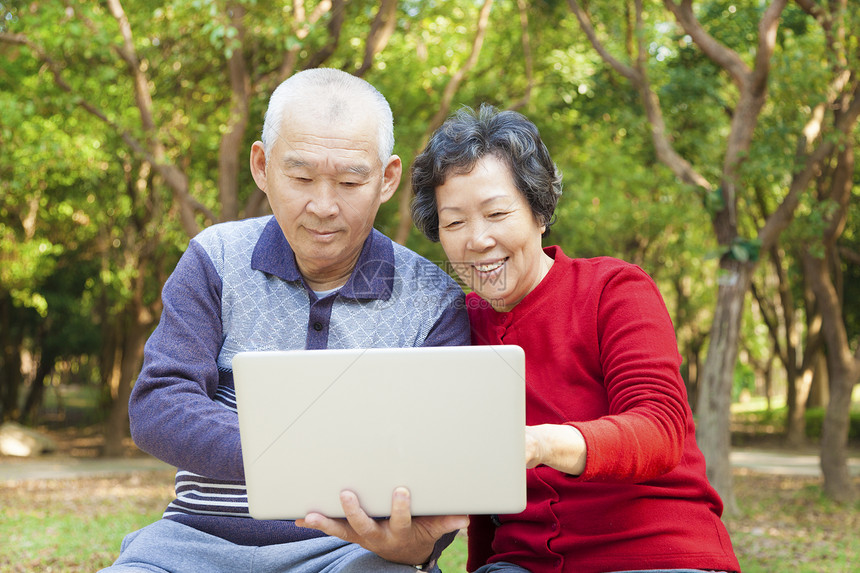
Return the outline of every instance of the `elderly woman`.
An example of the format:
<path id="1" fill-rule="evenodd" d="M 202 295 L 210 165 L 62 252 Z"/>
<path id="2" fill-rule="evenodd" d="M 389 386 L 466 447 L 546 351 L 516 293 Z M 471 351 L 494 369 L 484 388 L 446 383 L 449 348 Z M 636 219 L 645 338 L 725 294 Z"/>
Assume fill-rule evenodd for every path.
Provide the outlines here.
<path id="1" fill-rule="evenodd" d="M 577 259 L 567 257 L 558 246 L 542 247 L 561 191 L 561 178 L 534 125 L 523 116 L 483 106 L 478 112 L 464 109 L 439 128 L 412 166 L 413 222 L 430 240 L 439 241 L 461 279 L 472 290 L 467 299 L 474 344 L 514 344 L 523 347 L 526 357 L 526 430 L 527 510 L 515 515 L 470 516 L 468 571 L 497 572 L 740 571 L 722 518 L 722 502 L 706 478 L 704 458 L 696 444 L 693 419 L 679 370 L 680 360 L 672 324 L 656 284 L 638 267 L 613 258 Z"/>

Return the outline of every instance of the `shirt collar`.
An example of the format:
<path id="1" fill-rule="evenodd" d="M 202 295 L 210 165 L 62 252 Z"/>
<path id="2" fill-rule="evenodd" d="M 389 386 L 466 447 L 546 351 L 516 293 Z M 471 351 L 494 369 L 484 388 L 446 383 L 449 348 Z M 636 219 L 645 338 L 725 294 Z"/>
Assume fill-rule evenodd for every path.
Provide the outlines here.
<path id="1" fill-rule="evenodd" d="M 375 229 L 372 229 L 363 246 L 355 267 L 347 282 L 339 291 L 340 296 L 356 299 L 375 299 L 388 300 L 392 294 L 394 279 L 394 249 L 390 239 Z M 286 281 L 303 281 L 295 260 L 295 256 L 276 219 L 273 215 L 264 228 L 253 251 L 251 263 L 252 269 L 276 276 Z"/>

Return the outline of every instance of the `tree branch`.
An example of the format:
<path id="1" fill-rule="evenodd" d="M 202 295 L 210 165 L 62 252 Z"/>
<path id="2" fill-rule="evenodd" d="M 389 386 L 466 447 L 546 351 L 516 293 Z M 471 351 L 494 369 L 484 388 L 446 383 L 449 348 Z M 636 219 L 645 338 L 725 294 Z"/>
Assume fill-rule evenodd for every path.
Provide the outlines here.
<path id="1" fill-rule="evenodd" d="M 509 106 L 508 110 L 516 110 L 525 106 L 529 103 L 534 85 L 533 68 L 533 62 L 529 31 L 528 22 L 528 8 L 526 0 L 517 0 L 521 29 L 521 40 L 524 56 L 525 70 L 527 82 L 525 93 L 520 99 Z"/>
<path id="2" fill-rule="evenodd" d="M 683 29 L 709 58 L 720 67 L 728 71 L 736 84 L 742 88 L 747 81 L 749 69 L 737 53 L 726 47 L 706 32 L 693 13 L 692 0 L 683 0 L 678 4 L 671 0 L 664 0 L 664 4 L 668 10 L 672 12 Z"/>
<path id="3" fill-rule="evenodd" d="M 845 260 L 853 264 L 860 265 L 860 252 L 855 251 L 847 247 L 839 247 L 838 249 L 840 257 Z"/>
<path id="4" fill-rule="evenodd" d="M 787 4 L 787 0 L 775 0 L 766 10 L 758 26 L 759 40 L 753 69 L 751 73 L 749 89 L 756 95 L 765 93 L 770 70 L 772 57 L 775 49 L 777 33 L 781 15 Z"/>
<path id="5" fill-rule="evenodd" d="M 134 45 L 130 23 L 119 0 L 107 0 L 108 7 L 112 15 L 118 23 L 123 42 L 122 46 L 115 46 L 114 49 L 126 64 L 133 81 L 135 92 L 135 97 L 143 128 L 148 138 L 152 140 L 154 153 L 157 160 L 162 160 L 163 148 L 154 139 L 154 132 L 155 123 L 152 110 L 153 106 L 150 92 L 147 83 L 147 79 L 141 68 Z"/>
<path id="6" fill-rule="evenodd" d="M 393 33 L 397 22 L 396 14 L 397 6 L 397 0 L 382 0 L 372 23 L 368 37 L 366 42 L 363 60 L 359 68 L 353 73 L 358 77 L 362 77 L 370 68 L 376 55 L 384 49 Z"/>
<path id="7" fill-rule="evenodd" d="M 187 176 L 176 166 L 165 162 L 166 153 L 156 134 L 152 100 L 147 79 L 141 68 L 134 44 L 131 27 L 120 0 L 107 0 L 110 12 L 118 24 L 123 41 L 122 45 L 114 48 L 117 53 L 126 64 L 134 85 L 135 97 L 143 129 L 147 137 L 149 150 L 155 160 L 153 165 L 173 191 L 178 202 L 181 224 L 189 236 L 195 236 L 200 231 L 194 215 L 195 209 L 200 210 L 210 221 L 216 221 L 217 217 L 197 201 L 193 200 L 188 190 L 189 186 Z"/>
<path id="8" fill-rule="evenodd" d="M 428 124 L 421 146 L 422 148 L 429 139 L 430 134 L 442 124 L 450 111 L 450 107 L 454 96 L 465 77 L 477 63 L 486 34 L 489 16 L 494 0 L 485 0 L 479 14 L 478 21 L 469 56 L 461 68 L 457 70 L 449 80 L 443 92 L 439 108 Z"/>
<path id="9" fill-rule="evenodd" d="M 817 146 L 806 158 L 803 169 L 794 175 L 788 192 L 785 198 L 773 214 L 759 231 L 758 237 L 762 244 L 761 249 L 769 249 L 776 241 L 781 231 L 787 227 L 793 218 L 795 210 L 802 194 L 808 187 L 819 172 L 823 161 L 832 154 L 838 144 L 833 138 L 826 138 L 821 140 Z M 860 116 L 860 82 L 856 81 L 849 100 L 850 104 L 838 115 L 835 122 L 834 132 L 846 137 L 850 136 L 857 123 Z"/>
<path id="10" fill-rule="evenodd" d="M 635 67 L 625 65 L 611 55 L 597 37 L 590 18 L 576 0 L 568 0 L 568 4 L 578 19 L 581 28 L 599 55 L 615 70 L 630 81 L 639 93 L 651 129 L 652 139 L 658 159 L 671 170 L 682 182 L 707 191 L 712 190 L 712 184 L 703 176 L 685 159 L 676 152 L 669 136 L 659 99 L 651 87 L 647 72 L 647 53 L 641 33 L 642 23 L 642 7 L 641 0 L 636 1 L 636 21 L 638 41 Z"/>
<path id="11" fill-rule="evenodd" d="M 332 55 L 337 47 L 344 18 L 345 0 L 325 0 L 317 4 L 310 16 L 306 16 L 303 0 L 293 0 L 293 25 L 294 35 L 299 41 L 285 52 L 277 72 L 266 74 L 257 85 L 265 92 L 270 93 L 281 83 L 292 75 L 296 70 L 300 53 L 303 47 L 300 41 L 306 38 L 310 32 L 312 26 L 318 22 L 325 14 L 331 12 L 331 19 L 327 25 L 330 41 L 318 51 L 310 56 L 302 69 L 308 69 L 320 66 Z"/>
<path id="12" fill-rule="evenodd" d="M 577 0 L 568 0 L 568 4 L 571 10 L 575 15 L 583 31 L 591 44 L 604 61 L 608 64 L 618 73 L 629 80 L 635 85 L 639 84 L 641 80 L 636 69 L 630 66 L 624 64 L 612 56 L 598 38 L 588 15 L 579 4 Z"/>
<path id="13" fill-rule="evenodd" d="M 25 34 L 12 34 L 5 32 L 0 32 L 0 42 L 12 44 L 23 45 L 28 45 L 29 40 Z"/>
<path id="14" fill-rule="evenodd" d="M 293 0 L 292 30 L 297 40 L 304 40 L 310 32 L 311 27 L 333 8 L 331 0 L 323 0 L 315 7 L 309 18 L 306 14 L 303 0 Z M 270 93 L 275 87 L 293 74 L 296 68 L 299 54 L 302 48 L 301 42 L 297 43 L 285 52 L 281 64 L 273 78 L 271 74 L 263 78 L 262 85 L 275 84 L 265 91 Z"/>
<path id="15" fill-rule="evenodd" d="M 419 151 L 425 146 L 433 132 L 443 123 L 450 111 L 451 104 L 458 88 L 467 75 L 478 61 L 486 33 L 493 0 L 485 0 L 479 13 L 476 29 L 469 56 L 460 69 L 455 72 L 449 80 L 445 88 L 437 111 L 428 124 L 418 147 Z M 401 193 L 398 209 L 399 215 L 399 220 L 395 237 L 395 241 L 401 244 L 405 244 L 411 229 L 410 204 L 412 195 L 411 186 L 405 185 Z"/>
<path id="16" fill-rule="evenodd" d="M 309 58 L 303 69 L 309 69 L 318 67 L 324 63 L 335 51 L 339 42 L 340 34 L 344 20 L 345 0 L 333 0 L 332 6 L 331 15 L 327 28 L 329 32 L 329 42 Z"/>
<path id="17" fill-rule="evenodd" d="M 776 317 L 776 312 L 766 298 L 760 293 L 755 281 L 751 281 L 750 287 L 752 294 L 758 305 L 763 320 L 771 336 L 774 347 L 774 353 L 778 356 L 784 367 L 788 368 L 787 356 L 781 345 Z"/>

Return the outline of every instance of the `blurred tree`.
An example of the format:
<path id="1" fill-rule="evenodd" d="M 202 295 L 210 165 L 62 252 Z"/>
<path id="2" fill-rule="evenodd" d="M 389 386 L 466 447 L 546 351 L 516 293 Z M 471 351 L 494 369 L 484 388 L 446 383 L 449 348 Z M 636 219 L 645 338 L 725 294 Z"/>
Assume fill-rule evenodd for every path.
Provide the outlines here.
<path id="1" fill-rule="evenodd" d="M 22 351 L 33 350 L 50 365 L 53 341 L 68 335 L 57 327 L 90 315 L 98 333 L 80 326 L 82 353 L 95 335 L 100 342 L 99 371 L 110 403 L 107 452 L 117 447 L 126 431 L 126 398 L 138 371 L 143 341 L 159 317 L 159 290 L 191 235 L 213 222 L 263 214 L 268 206 L 243 165 L 260 129 L 269 94 L 280 81 L 299 69 L 323 64 L 364 76 L 387 96 L 394 110 L 397 152 L 408 166 L 434 127 L 459 106 L 486 103 L 522 111 L 535 122 L 566 179 L 551 239 L 576 256 L 614 255 L 639 264 L 657 280 L 675 322 L 690 396 L 701 425 L 710 467 L 722 470 L 713 453 L 727 454 L 728 404 L 736 362 L 767 371 L 765 355 L 773 341 L 786 371 L 794 364 L 797 381 L 810 371 L 816 300 L 804 286 L 797 244 L 816 244 L 834 213 L 830 202 L 807 198 L 813 176 L 827 171 L 852 125 L 856 61 L 837 62 L 839 45 L 846 55 L 855 42 L 855 10 L 827 11 L 810 2 L 737 5 L 727 1 L 648 3 L 618 0 L 590 4 L 588 14 L 574 1 L 307 0 L 174 0 L 156 5 L 138 0 L 31 2 L 18 8 L 0 0 L 0 406 L 5 417 L 19 415 Z M 404 178 L 396 200 L 381 206 L 378 228 L 440 263 L 444 254 L 410 227 L 408 176 Z M 847 230 L 832 249 L 846 260 L 858 250 L 849 217 Z M 802 404 L 808 386 L 789 383 L 789 404 Z M 755 278 L 759 310 L 754 314 L 743 298 Z M 806 216 L 779 241 L 796 207 Z M 756 319 L 775 325 L 769 342 Z M 850 300 L 842 308 L 847 317 L 857 309 Z M 769 257 L 769 266 L 758 265 L 759 251 Z M 851 289 L 834 275 L 834 288 Z"/>
<path id="2" fill-rule="evenodd" d="M 9 75 L 9 117 L 20 117 L 33 103 L 24 100 L 20 80 L 48 106 L 54 106 L 50 123 L 109 152 L 96 166 L 72 166 L 66 173 L 69 178 L 98 172 L 109 177 L 115 198 L 92 194 L 82 213 L 100 233 L 93 240 L 93 251 L 102 255 L 103 292 L 94 298 L 103 331 L 102 376 L 114 399 L 107 423 L 105 454 L 118 453 L 127 424 L 127 399 L 140 366 L 143 344 L 160 312 L 157 292 L 187 240 L 205 224 L 238 216 L 238 201 L 244 196 L 247 212 L 259 212 L 262 202 L 245 170 L 238 169 L 240 150 L 250 145 L 247 129 L 249 109 L 262 110 L 272 88 L 301 65 L 316 66 L 330 58 L 337 46 L 345 16 L 343 0 L 319 2 L 307 12 L 302 2 L 293 3 L 292 10 L 272 2 L 220 2 L 205 0 L 172 3 L 156 8 L 134 1 L 107 0 L 106 8 L 87 2 L 32 2 L 14 15 L 0 35 L 5 60 L 4 79 Z M 49 185 L 44 175 L 60 176 L 50 163 L 10 157 L 2 166 L 15 165 L 14 188 L 7 201 L 19 212 L 9 231 L 26 234 L 26 222 L 36 229 L 49 222 L 39 204 L 39 193 Z M 38 285 L 28 265 L 38 257 L 18 252 L 7 256 L 20 261 L 21 272 L 5 264 L 11 275 L 0 283 L 10 294 L 2 297 L 5 321 L 13 310 L 8 298 L 29 296 L 14 285 Z M 15 337 L 3 346 L 10 359 L 3 362 L 10 390 L 21 382 L 17 362 L 24 335 L 4 328 L 4 337 Z M 369 26 L 370 16 L 364 5 L 356 5 L 353 31 L 356 38 Z M 3 240 L 4 249 L 53 249 L 27 237 L 25 241 Z M 56 157 L 74 158 L 81 146 L 54 142 Z M 15 127 L 36 129 L 46 110 L 22 115 L 35 120 Z M 23 156 L 35 144 L 27 141 L 17 148 Z M 17 404 L 18 396 L 4 393 L 4 403 Z M 253 40 L 245 41 L 245 26 L 254 29 Z M 40 295 L 28 303 L 31 307 L 45 299 Z M 39 265 L 39 272 L 50 274 L 49 265 Z"/>
<path id="3" fill-rule="evenodd" d="M 740 7 L 721 1 L 703 3 L 695 9 L 691 0 L 663 0 L 667 15 L 655 7 L 646 8 L 642 1 L 600 4 L 587 13 L 577 0 L 567 0 L 582 29 L 604 62 L 634 86 L 649 122 L 656 156 L 682 181 L 697 191 L 710 215 L 714 234 L 721 249 L 719 286 L 699 395 L 698 439 L 707 460 L 709 477 L 731 512 L 736 510 L 729 461 L 730 437 L 729 420 L 734 367 L 737 360 L 745 297 L 762 252 L 771 250 L 793 218 L 797 205 L 826 160 L 838 154 L 839 145 L 855 128 L 860 110 L 856 79 L 849 82 L 846 65 L 828 65 L 837 61 L 844 45 L 825 41 L 833 24 L 845 16 L 844 5 L 829 13 L 811 3 L 800 2 L 820 26 L 816 50 L 805 57 L 823 65 L 827 93 L 808 89 L 805 100 L 811 113 L 821 101 L 841 111 L 827 123 L 820 114 L 806 113 L 806 126 L 797 125 L 790 133 L 800 141 L 790 166 L 773 156 L 755 154 L 756 130 L 771 117 L 769 107 L 778 107 L 783 103 L 768 97 L 767 86 L 773 70 L 774 54 L 780 52 L 776 37 L 788 0 L 777 0 L 755 7 Z M 720 73 L 697 75 L 699 81 L 709 80 L 709 98 L 700 105 L 723 109 L 725 116 L 721 122 L 716 115 L 712 130 L 717 137 L 720 154 L 701 155 L 681 147 L 683 137 L 662 103 L 659 91 L 661 62 L 673 59 L 677 48 L 667 43 L 669 39 L 682 49 L 695 46 Z M 782 169 L 774 179 L 775 209 L 758 225 L 744 217 L 743 208 L 750 200 L 747 190 L 754 186 L 747 174 L 747 165 L 760 162 Z M 677 35 L 668 20 L 671 15 L 677 23 Z M 840 27 L 843 39 L 852 27 Z M 617 41 L 611 45 L 605 40 L 607 33 Z M 613 52 L 626 54 L 621 60 Z"/>

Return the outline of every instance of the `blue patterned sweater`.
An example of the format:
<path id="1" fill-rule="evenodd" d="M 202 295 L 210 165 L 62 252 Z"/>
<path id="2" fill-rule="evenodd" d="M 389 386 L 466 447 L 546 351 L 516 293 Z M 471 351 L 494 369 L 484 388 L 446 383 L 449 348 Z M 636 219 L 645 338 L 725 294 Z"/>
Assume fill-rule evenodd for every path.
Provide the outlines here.
<path id="1" fill-rule="evenodd" d="M 162 291 L 163 310 L 160 322 L 145 346 L 144 364 L 131 396 L 129 410 L 132 436 L 141 449 L 177 467 L 175 500 L 170 503 L 163 516 L 241 545 L 269 545 L 321 536 L 320 532 L 296 527 L 292 521 L 253 520 L 248 516 L 231 362 L 237 351 L 258 350 L 435 346 L 469 344 L 469 327 L 461 288 L 437 266 L 373 230 L 366 240 L 355 268 L 347 283 L 334 293 L 319 299 L 305 284 L 297 268 L 291 249 L 273 216 L 214 225 L 193 238 Z"/>

